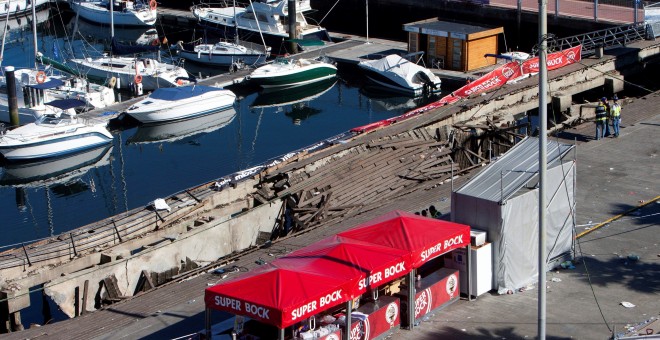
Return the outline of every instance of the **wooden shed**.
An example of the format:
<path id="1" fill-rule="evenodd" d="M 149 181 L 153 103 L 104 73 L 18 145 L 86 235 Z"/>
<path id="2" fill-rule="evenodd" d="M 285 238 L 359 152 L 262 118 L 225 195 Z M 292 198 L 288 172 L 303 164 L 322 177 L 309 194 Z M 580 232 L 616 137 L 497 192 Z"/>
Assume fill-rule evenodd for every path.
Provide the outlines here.
<path id="1" fill-rule="evenodd" d="M 404 24 L 403 29 L 408 32 L 408 52 L 424 51 L 426 64 L 431 67 L 465 72 L 496 64 L 497 59 L 492 57 L 484 57 L 485 54 L 498 54 L 498 35 L 503 33 L 503 27 L 489 28 L 452 22 L 440 21 L 436 19 L 428 19 L 411 23 Z"/>

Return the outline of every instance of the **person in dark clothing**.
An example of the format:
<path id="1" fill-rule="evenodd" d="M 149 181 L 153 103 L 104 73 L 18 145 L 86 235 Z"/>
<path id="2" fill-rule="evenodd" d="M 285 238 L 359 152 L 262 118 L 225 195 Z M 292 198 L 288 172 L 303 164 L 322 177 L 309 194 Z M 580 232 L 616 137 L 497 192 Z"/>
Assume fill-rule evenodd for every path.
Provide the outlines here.
<path id="1" fill-rule="evenodd" d="M 595 139 L 598 140 L 604 137 L 605 127 L 607 124 L 607 108 L 606 104 L 607 102 L 607 98 L 603 97 L 598 104 L 595 111 L 596 134 Z"/>

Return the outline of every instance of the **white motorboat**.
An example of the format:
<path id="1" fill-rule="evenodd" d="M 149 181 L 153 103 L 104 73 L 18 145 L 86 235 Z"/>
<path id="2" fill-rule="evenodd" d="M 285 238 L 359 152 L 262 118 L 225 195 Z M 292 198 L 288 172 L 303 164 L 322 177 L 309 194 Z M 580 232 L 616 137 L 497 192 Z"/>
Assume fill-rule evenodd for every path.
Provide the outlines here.
<path id="1" fill-rule="evenodd" d="M 165 87 L 172 87 L 182 85 L 182 82 L 177 83 L 177 78 L 187 78 L 189 73 L 182 67 L 160 62 L 154 59 L 148 58 L 118 57 L 110 57 L 106 56 L 98 58 L 84 58 L 70 59 L 69 62 L 75 64 L 75 68 L 90 79 L 94 79 L 98 81 L 104 81 L 114 78 L 119 81 L 118 88 L 130 88 L 132 84 L 136 84 L 141 83 L 144 90 L 153 90 Z"/>
<path id="2" fill-rule="evenodd" d="M 236 115 L 236 110 L 232 107 L 206 115 L 180 121 L 174 121 L 158 124 L 141 125 L 137 127 L 135 134 L 127 140 L 127 144 L 143 144 L 169 142 L 175 142 L 190 137 L 215 131 L 224 127 L 231 123 Z"/>
<path id="3" fill-rule="evenodd" d="M 84 102 L 74 99 L 67 99 L 51 102 L 47 104 L 62 110 L 55 114 L 45 114 L 34 122 L 4 132 L 0 136 L 0 151 L 7 160 L 14 161 L 28 161 L 66 155 L 97 147 L 111 142 L 113 137 L 106 127 L 106 122 L 98 121 L 77 117 L 74 108 L 84 104 Z"/>
<path id="4" fill-rule="evenodd" d="M 215 112 L 227 109 L 233 106 L 236 96 L 233 92 L 221 88 L 197 85 L 192 85 L 173 88 L 164 88 L 158 89 L 153 92 L 146 98 L 131 106 L 126 110 L 126 114 L 134 118 L 144 124 L 149 124 L 180 120 L 188 119 L 205 115 Z"/>
<path id="5" fill-rule="evenodd" d="M 441 79 L 426 68 L 410 61 L 406 58 L 420 53 L 413 53 L 408 55 L 403 56 L 392 54 L 376 60 L 365 60 L 358 63 L 358 65 L 365 73 L 368 79 L 375 83 L 393 91 L 399 92 L 413 97 L 440 92 Z"/>
<path id="6" fill-rule="evenodd" d="M 54 114 L 59 111 L 51 106 L 43 104 L 53 100 L 75 98 L 85 102 L 84 108 L 90 109 L 106 107 L 115 103 L 114 92 L 109 87 L 90 83 L 84 79 L 70 76 L 48 75 L 43 71 L 31 69 L 15 69 L 16 91 L 20 124 L 33 122 L 42 115 L 48 113 Z M 2 89 L 0 96 L 0 121 L 9 122 L 7 90 L 5 77 L 0 77 L 0 89 Z"/>
<path id="7" fill-rule="evenodd" d="M 70 8 L 82 18 L 89 21 L 101 24 L 111 24 L 111 12 L 114 12 L 114 26 L 151 26 L 155 24 L 157 17 L 157 4 L 156 0 L 152 0 L 148 2 L 139 0 L 135 1 L 98 0 L 90 1 L 72 0 L 70 3 Z M 115 5 L 111 9 L 111 3 Z"/>
<path id="8" fill-rule="evenodd" d="M 288 0 L 265 0 L 251 3 L 248 7 L 232 6 L 213 7 L 209 4 L 201 4 L 191 7 L 193 14 L 198 20 L 201 25 L 220 33 L 225 37 L 232 37 L 237 33 L 242 39 L 260 43 L 262 35 L 266 45 L 278 48 L 284 39 L 289 39 L 288 10 Z M 310 0 L 296 0 L 296 37 L 303 40 L 330 41 L 329 35 L 325 28 L 307 22 L 304 13 L 312 10 Z"/>
<path id="9" fill-rule="evenodd" d="M 317 59 L 308 59 L 300 58 L 296 59 L 288 58 L 279 58 L 272 62 L 256 69 L 249 76 L 250 81 L 264 88 L 294 86 L 298 86 L 336 77 L 337 67 L 326 58 L 322 57 Z"/>
<path id="10" fill-rule="evenodd" d="M 220 41 L 214 44 L 195 44 L 178 42 L 177 47 L 178 55 L 183 59 L 208 66 L 241 68 L 244 65 L 252 66 L 264 64 L 270 55 L 271 48 L 247 42 L 236 42 Z"/>

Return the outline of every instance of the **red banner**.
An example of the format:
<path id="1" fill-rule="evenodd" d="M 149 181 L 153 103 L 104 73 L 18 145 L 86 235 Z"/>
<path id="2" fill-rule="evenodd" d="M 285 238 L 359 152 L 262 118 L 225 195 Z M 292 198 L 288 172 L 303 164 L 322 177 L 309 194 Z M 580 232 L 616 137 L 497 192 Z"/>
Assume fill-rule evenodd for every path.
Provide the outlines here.
<path id="1" fill-rule="evenodd" d="M 581 45 L 579 45 L 568 49 L 549 54 L 546 61 L 547 69 L 549 71 L 557 69 L 577 62 L 581 61 Z M 538 73 L 539 71 L 539 57 L 534 57 L 534 58 L 524 61 L 522 65 L 522 70 L 523 74 Z"/>
<path id="2" fill-rule="evenodd" d="M 506 84 L 507 81 L 514 79 L 522 75 L 519 63 L 515 61 L 503 65 L 474 81 L 453 92 L 453 95 L 457 97 L 466 97 L 488 91 Z"/>

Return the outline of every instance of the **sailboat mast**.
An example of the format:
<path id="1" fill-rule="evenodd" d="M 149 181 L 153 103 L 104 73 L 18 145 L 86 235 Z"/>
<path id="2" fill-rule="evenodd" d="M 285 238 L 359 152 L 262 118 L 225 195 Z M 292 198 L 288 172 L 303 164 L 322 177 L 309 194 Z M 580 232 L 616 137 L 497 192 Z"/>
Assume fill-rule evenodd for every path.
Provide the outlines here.
<path id="1" fill-rule="evenodd" d="M 111 19 L 110 23 L 111 35 L 111 42 L 114 38 L 114 0 L 110 0 L 110 9 Z"/>
<path id="2" fill-rule="evenodd" d="M 38 50 L 37 41 L 37 34 L 36 13 L 36 8 L 35 2 L 37 2 L 33 0 L 32 3 L 32 25 L 34 52 L 34 62 L 35 68 L 36 70 L 38 66 L 37 57 Z"/>
<path id="3" fill-rule="evenodd" d="M 7 11 L 7 15 L 6 15 L 4 28 L 2 40 L 2 44 L 0 47 L 0 65 L 1 67 L 4 57 L 4 50 L 6 38 L 7 31 L 8 27 L 9 15 L 9 11 Z"/>
<path id="4" fill-rule="evenodd" d="M 236 7 L 235 0 L 233 2 L 233 18 L 235 33 L 235 42 L 237 46 L 239 43 L 238 31 L 238 27 L 236 19 Z M 255 18 L 256 20 L 256 17 Z"/>

